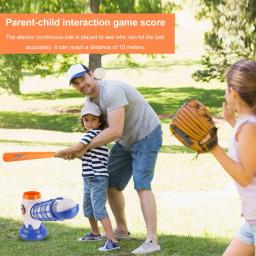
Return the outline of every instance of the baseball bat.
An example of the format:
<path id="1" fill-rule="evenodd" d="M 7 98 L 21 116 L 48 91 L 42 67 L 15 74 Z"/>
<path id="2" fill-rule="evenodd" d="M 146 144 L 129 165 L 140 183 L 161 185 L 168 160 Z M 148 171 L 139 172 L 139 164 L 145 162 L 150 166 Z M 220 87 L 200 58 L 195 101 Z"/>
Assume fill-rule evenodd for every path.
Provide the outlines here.
<path id="1" fill-rule="evenodd" d="M 54 156 L 56 152 L 8 152 L 3 154 L 3 160 L 6 162 L 18 161 L 25 160 L 29 160 L 43 158 L 47 158 L 54 157 Z"/>

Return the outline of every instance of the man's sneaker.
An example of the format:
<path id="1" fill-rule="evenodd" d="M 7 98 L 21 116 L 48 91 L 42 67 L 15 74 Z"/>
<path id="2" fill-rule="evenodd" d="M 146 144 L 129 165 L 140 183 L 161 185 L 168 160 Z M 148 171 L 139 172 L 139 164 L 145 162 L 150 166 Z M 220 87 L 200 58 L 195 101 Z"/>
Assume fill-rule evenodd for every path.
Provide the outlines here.
<path id="1" fill-rule="evenodd" d="M 114 234 L 116 238 L 116 239 L 121 240 L 131 240 L 131 236 L 130 232 L 126 233 L 122 233 L 116 232 L 114 230 Z M 104 234 L 106 233 L 102 234 L 102 238 L 107 238 L 106 234 Z"/>
<path id="2" fill-rule="evenodd" d="M 132 251 L 132 254 L 136 254 L 137 255 L 141 254 L 145 254 L 154 252 L 159 251 L 161 250 L 160 245 L 158 243 L 151 240 L 152 241 L 148 241 L 146 240 L 141 246 L 136 249 Z"/>
<path id="3" fill-rule="evenodd" d="M 78 240 L 81 241 L 97 241 L 102 240 L 102 239 L 101 235 L 96 235 L 92 233 L 87 233 L 89 234 L 85 234 L 82 238 L 81 236 Z"/>
<path id="4" fill-rule="evenodd" d="M 116 250 L 120 249 L 120 248 L 119 244 L 114 242 L 111 240 L 107 240 L 105 244 L 98 249 L 100 251 L 107 251 Z"/>

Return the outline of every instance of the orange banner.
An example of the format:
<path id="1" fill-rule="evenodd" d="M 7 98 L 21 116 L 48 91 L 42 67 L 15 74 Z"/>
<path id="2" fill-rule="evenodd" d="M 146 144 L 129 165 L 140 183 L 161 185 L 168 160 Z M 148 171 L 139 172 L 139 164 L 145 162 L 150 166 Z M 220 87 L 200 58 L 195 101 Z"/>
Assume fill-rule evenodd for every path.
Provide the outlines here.
<path id="1" fill-rule="evenodd" d="M 0 40 L 1 38 L 0 51 L 1 54 L 30 54 L 47 53 L 51 54 L 62 53 L 118 53 L 156 53 L 154 54 L 174 53 L 174 49 L 175 19 L 174 14 L 8 14 L 0 14 Z"/>

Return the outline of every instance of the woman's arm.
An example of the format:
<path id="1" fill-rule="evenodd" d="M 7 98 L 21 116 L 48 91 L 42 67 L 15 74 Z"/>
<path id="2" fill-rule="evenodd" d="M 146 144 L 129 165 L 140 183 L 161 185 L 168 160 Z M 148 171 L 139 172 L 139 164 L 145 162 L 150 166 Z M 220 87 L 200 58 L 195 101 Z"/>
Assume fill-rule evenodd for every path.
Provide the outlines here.
<path id="1" fill-rule="evenodd" d="M 250 184 L 252 180 L 256 170 L 256 143 L 251 143 L 256 140 L 256 126 L 249 124 L 245 124 L 240 131 L 237 137 L 238 142 L 239 146 L 238 152 L 240 157 L 240 163 L 235 161 L 229 157 L 223 149 L 219 145 L 215 146 L 211 152 L 213 155 L 232 178 L 242 186 L 244 187 Z"/>

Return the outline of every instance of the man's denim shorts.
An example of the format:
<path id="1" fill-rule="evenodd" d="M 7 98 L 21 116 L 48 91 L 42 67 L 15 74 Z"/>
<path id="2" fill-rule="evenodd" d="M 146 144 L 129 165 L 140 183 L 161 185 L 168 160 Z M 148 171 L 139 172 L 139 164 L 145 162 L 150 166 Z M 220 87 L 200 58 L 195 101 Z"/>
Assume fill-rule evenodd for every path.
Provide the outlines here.
<path id="1" fill-rule="evenodd" d="M 235 236 L 237 238 L 243 242 L 247 244 L 256 245 L 256 224 L 252 224 L 245 222 L 238 231 Z"/>
<path id="2" fill-rule="evenodd" d="M 153 178 L 154 174 L 155 165 L 157 157 L 158 152 L 162 143 L 162 132 L 161 127 L 159 124 L 150 134 L 141 140 L 136 143 L 129 149 L 124 148 L 120 143 L 116 143 L 111 150 L 109 157 L 108 165 L 109 175 L 109 187 L 114 187 L 120 190 L 124 190 L 130 179 L 133 175 L 134 187 L 137 190 L 151 190 L 151 182 Z"/>
<path id="3" fill-rule="evenodd" d="M 83 204 L 84 216 L 88 218 L 95 218 L 95 220 L 100 220 L 108 217 L 108 214 L 106 210 L 107 193 L 108 181 L 108 177 L 100 176 L 97 176 L 93 177 L 84 177 L 84 187 Z"/>

